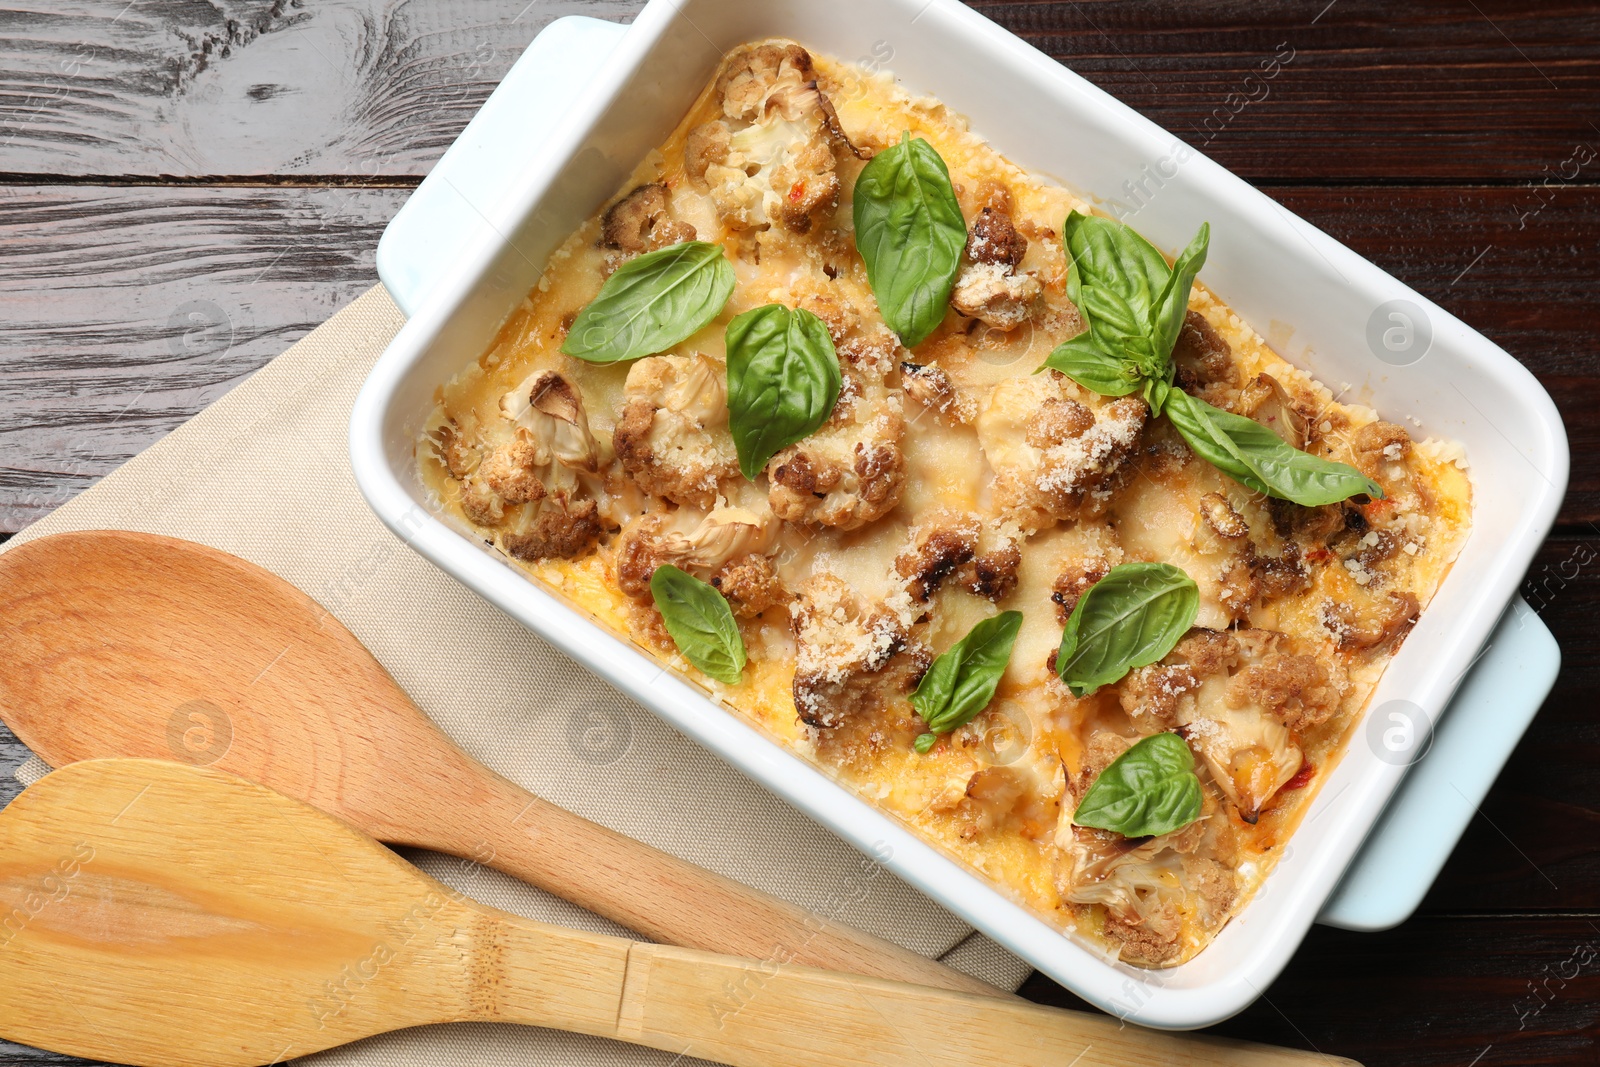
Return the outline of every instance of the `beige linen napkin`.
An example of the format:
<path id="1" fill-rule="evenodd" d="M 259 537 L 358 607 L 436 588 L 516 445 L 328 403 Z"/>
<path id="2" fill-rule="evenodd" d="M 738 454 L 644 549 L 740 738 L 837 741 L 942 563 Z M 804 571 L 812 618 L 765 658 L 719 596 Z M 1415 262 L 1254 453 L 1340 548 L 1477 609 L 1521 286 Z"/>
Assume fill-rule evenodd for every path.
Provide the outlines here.
<path id="1" fill-rule="evenodd" d="M 201 541 L 269 568 L 316 598 L 358 636 L 427 713 L 473 756 L 519 784 L 579 814 L 692 861 L 1013 989 L 1027 976 L 1028 966 L 889 874 L 862 880 L 856 851 L 665 725 L 412 552 L 373 517 L 353 482 L 346 447 L 347 418 L 358 388 L 404 318 L 381 287 L 375 287 L 195 418 L 5 546 L 64 530 L 120 527 Z M 489 1067 L 502 1064 L 599 1067 L 673 1063 L 673 1057 L 597 1039 L 508 1026 L 454 1025 L 388 1035 L 314 1057 L 325 1064 Z M 495 871 L 420 852 L 413 857 L 426 872 L 484 902 L 535 919 L 591 930 L 622 933 L 604 920 Z M 33 777 L 46 768 L 32 760 L 17 775 Z"/>

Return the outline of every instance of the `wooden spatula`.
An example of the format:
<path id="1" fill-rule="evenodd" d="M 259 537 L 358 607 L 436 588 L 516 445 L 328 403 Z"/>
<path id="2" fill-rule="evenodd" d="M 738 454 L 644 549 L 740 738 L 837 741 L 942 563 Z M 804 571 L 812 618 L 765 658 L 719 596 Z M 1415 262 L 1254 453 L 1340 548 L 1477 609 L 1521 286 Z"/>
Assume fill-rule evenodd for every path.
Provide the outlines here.
<path id="1" fill-rule="evenodd" d="M 239 1067 L 278 1062 L 392 1029 L 448 1021 L 494 1021 L 554 1027 L 750 1067 L 933 1067 L 1193 1064 L 1241 1067 L 1338 1062 L 1320 1055 L 1122 1027 L 1114 1020 L 1005 1000 L 557 929 L 477 905 L 424 875 L 358 831 L 296 800 L 219 771 L 157 761 L 103 759 L 54 772 L 26 790 L 0 817 L 0 1035 L 58 1052 L 152 1067 Z"/>
<path id="2" fill-rule="evenodd" d="M 106 757 L 175 758 L 228 771 L 312 804 L 384 841 L 434 850 L 489 864 L 660 942 L 764 959 L 780 943 L 791 944 L 797 963 L 997 996 L 1001 990 L 888 942 L 821 917 L 644 845 L 536 797 L 473 761 L 432 724 L 356 638 L 315 601 L 275 575 L 236 557 L 190 542 L 120 530 L 55 534 L 0 553 L 0 716 L 27 746 L 53 766 Z"/>

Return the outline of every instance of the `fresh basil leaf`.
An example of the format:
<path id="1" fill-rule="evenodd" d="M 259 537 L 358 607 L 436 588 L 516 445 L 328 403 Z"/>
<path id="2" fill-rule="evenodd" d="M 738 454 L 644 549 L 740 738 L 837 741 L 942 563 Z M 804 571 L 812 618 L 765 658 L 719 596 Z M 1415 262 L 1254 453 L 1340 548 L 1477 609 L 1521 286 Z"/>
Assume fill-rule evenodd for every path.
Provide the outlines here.
<path id="1" fill-rule="evenodd" d="M 1294 449 L 1270 429 L 1248 418 L 1217 408 L 1176 388 L 1166 397 L 1163 412 L 1197 455 L 1252 490 L 1307 506 L 1332 504 L 1360 494 L 1382 499 L 1383 488 L 1352 467 Z"/>
<path id="2" fill-rule="evenodd" d="M 1167 563 L 1119 564 L 1082 595 L 1067 622 L 1057 657 L 1057 673 L 1075 695 L 1082 697 L 1121 679 L 1131 669 L 1152 664 L 1167 655 L 1193 623 L 1200 605 L 1196 583 L 1181 569 Z"/>
<path id="3" fill-rule="evenodd" d="M 914 749 L 920 754 L 926 754 L 937 744 L 938 736 L 932 732 L 927 732 L 920 735 L 914 740 L 913 745 Z"/>
<path id="4" fill-rule="evenodd" d="M 853 189 L 853 215 L 856 245 L 866 265 L 871 286 L 884 319 L 908 348 L 914 347 L 932 333 L 945 317 L 967 238 L 966 225 L 945 163 L 930 143 L 906 133 L 900 143 L 878 154 L 864 167 Z"/>
<path id="5" fill-rule="evenodd" d="M 1102 771 L 1090 787 L 1072 817 L 1075 824 L 1112 831 L 1129 838 L 1160 836 L 1181 829 L 1198 819 L 1202 810 L 1202 792 L 1192 752 L 1186 742 L 1174 733 L 1160 733 L 1138 741 Z"/>
<path id="6" fill-rule="evenodd" d="M 809 311 L 772 304 L 741 314 L 730 323 L 726 335 L 729 426 L 744 477 L 753 481 L 775 453 L 817 431 L 830 417 L 843 384 L 837 354 L 825 323 Z"/>
<path id="7" fill-rule="evenodd" d="M 1020 611 L 1003 612 L 974 626 L 967 635 L 936 659 L 911 697 L 911 702 L 933 735 L 947 733 L 969 722 L 991 702 L 1007 667 L 1023 617 Z"/>
<path id="8" fill-rule="evenodd" d="M 1131 228 L 1114 220 L 1081 214 L 1073 210 L 1066 221 L 1063 233 L 1070 259 L 1067 287 L 1067 296 L 1082 309 L 1082 287 L 1092 286 L 1115 293 L 1127 303 L 1141 322 L 1147 322 L 1157 297 L 1168 281 L 1170 270 L 1164 256 Z"/>
<path id="9" fill-rule="evenodd" d="M 1140 389 L 1142 374 L 1137 365 L 1119 356 L 1110 354 L 1100 347 L 1089 333 L 1084 332 L 1058 345 L 1039 370 L 1051 369 L 1058 370 L 1085 388 L 1104 396 L 1115 397 L 1128 395 Z"/>
<path id="10" fill-rule="evenodd" d="M 1098 346 L 1107 351 L 1117 353 L 1134 363 L 1143 373 L 1153 376 L 1165 365 L 1165 358 L 1154 348 L 1145 316 L 1137 311 L 1121 295 L 1100 286 L 1086 284 L 1080 288 L 1079 307 L 1089 326 L 1090 332 Z"/>
<path id="11" fill-rule="evenodd" d="M 735 274 L 720 245 L 699 242 L 685 242 L 642 255 L 625 263 L 606 280 L 597 297 L 578 314 L 560 350 L 568 355 L 593 363 L 613 363 L 641 358 L 668 350 L 710 324 L 722 312 L 735 287 Z"/>
<path id="12" fill-rule="evenodd" d="M 1209 240 L 1209 223 L 1203 223 L 1197 235 L 1175 261 L 1166 284 L 1151 310 L 1151 329 L 1154 347 L 1164 361 L 1169 361 L 1183 327 L 1193 282 L 1207 259 Z"/>
<path id="13" fill-rule="evenodd" d="M 654 571 L 650 584 L 653 599 L 669 634 L 687 660 L 706 675 L 730 685 L 739 683 L 747 658 L 742 637 L 727 600 L 715 588 L 672 565 L 661 565 Z"/>

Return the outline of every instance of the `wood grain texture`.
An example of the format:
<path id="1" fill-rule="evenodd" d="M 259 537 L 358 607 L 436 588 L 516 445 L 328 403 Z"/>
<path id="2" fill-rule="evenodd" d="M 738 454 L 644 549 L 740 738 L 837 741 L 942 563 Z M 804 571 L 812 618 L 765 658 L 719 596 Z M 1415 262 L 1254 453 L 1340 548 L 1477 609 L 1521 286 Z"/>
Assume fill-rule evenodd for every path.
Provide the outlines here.
<path id="1" fill-rule="evenodd" d="M 374 283 L 373 255 L 383 227 L 406 198 L 406 190 L 350 189 L 28 188 L 0 188 L 0 315 L 8 325 L 0 336 L 0 529 L 16 530 L 48 512 L 197 412 Z"/>
<path id="2" fill-rule="evenodd" d="M 113 757 L 177 760 L 229 772 L 292 796 L 392 844 L 424 848 L 486 863 L 656 941 L 763 960 L 778 946 L 792 962 L 991 996 L 1004 995 L 989 985 L 871 935 L 822 917 L 671 856 L 538 798 L 472 760 L 432 724 L 359 641 L 311 597 L 261 567 L 202 545 L 149 534 L 91 531 L 59 534 L 22 544 L 0 555 L 0 712 L 11 729 L 54 767 Z"/>
<path id="3" fill-rule="evenodd" d="M 626 20 L 643 5 L 637 0 L 243 0 L 196 4 L 172 0 L 34 0 L 0 9 L 0 169 L 21 175 L 422 175 L 542 25 L 563 13 Z M 1366 0 L 1245 2 L 974 0 L 973 6 L 1245 176 L 1260 181 L 1454 179 L 1468 172 L 1510 183 L 1531 182 L 1567 157 L 1576 141 L 1600 140 L 1589 122 L 1600 87 L 1600 64 L 1588 43 L 1600 36 L 1600 11 L 1573 0 Z"/>
<path id="4" fill-rule="evenodd" d="M 639 942 L 542 924 L 478 905 L 432 879 L 346 824 L 293 799 L 217 770 L 141 759 L 76 763 L 38 782 L 0 815 L 0 1033 L 40 1046 L 151 1067 L 249 1067 L 291 1059 L 392 1029 L 452 1021 L 513 1023 L 601 1036 L 741 1067 L 961 1067 L 1002 1062 L 1019 1067 L 1155 1067 L 1178 1062 L 1200 1067 L 1291 1067 L 1331 1061 L 1315 1053 L 1123 1026 L 1104 1015 L 1050 1009 L 1023 1002 Z"/>
<path id="5" fill-rule="evenodd" d="M 0 172 L 54 175 L 325 175 L 357 180 L 382 175 L 421 176 L 450 143 L 539 29 L 555 18 L 573 13 L 613 19 L 630 17 L 643 3 L 621 0 L 220 0 L 206 3 L 165 0 L 33 0 L 0 9 Z"/>

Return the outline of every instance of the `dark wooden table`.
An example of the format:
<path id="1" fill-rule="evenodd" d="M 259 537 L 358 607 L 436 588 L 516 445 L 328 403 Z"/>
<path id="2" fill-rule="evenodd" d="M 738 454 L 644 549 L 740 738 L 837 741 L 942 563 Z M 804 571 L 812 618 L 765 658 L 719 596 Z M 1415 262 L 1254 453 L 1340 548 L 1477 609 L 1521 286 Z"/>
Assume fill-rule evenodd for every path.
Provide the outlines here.
<path id="1" fill-rule="evenodd" d="M 1113 93 L 1482 330 L 1536 372 L 1563 410 L 1574 452 L 1571 488 L 1559 524 L 1529 576 L 1527 594 L 1560 639 L 1567 662 L 1557 687 L 1415 919 L 1384 935 L 1315 929 L 1286 972 L 1253 1007 L 1218 1031 L 1358 1058 L 1369 1065 L 1516 1065 L 1600 1063 L 1600 722 L 1593 697 L 1600 666 L 1600 4 L 1552 0 L 1087 0 L 1072 2 L 973 1 L 975 7 Z M 372 254 L 383 226 L 543 23 L 574 12 L 626 21 L 640 4 L 627 0 L 32 0 L 0 4 L 0 539 L 46 514 L 209 403 L 376 280 Z M 1023 992 L 1051 1004 L 1079 1002 L 1037 974 Z M 74 1062 L 14 1046 L 0 1046 L 0 1063 Z M 0 727 L 0 774 L 26 754 Z"/>

